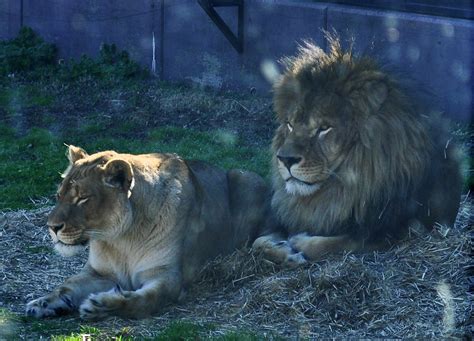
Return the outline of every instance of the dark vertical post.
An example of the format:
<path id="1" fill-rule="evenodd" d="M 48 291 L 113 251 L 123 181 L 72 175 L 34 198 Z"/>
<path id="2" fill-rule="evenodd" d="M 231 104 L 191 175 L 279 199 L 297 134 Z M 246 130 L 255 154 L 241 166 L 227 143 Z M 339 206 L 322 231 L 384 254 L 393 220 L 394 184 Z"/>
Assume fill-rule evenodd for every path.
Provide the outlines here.
<path id="1" fill-rule="evenodd" d="M 24 0 L 20 0 L 20 27 L 23 27 L 23 21 L 24 5 Z"/>
<path id="2" fill-rule="evenodd" d="M 238 5 L 238 39 L 241 49 L 240 53 L 242 54 L 244 49 L 244 0 L 242 0 L 241 4 Z"/>
<path id="3" fill-rule="evenodd" d="M 164 41 L 165 29 L 164 20 L 165 20 L 164 16 L 165 4 L 165 0 L 160 0 L 160 57 L 159 55 L 160 61 L 160 65 L 159 76 L 160 80 L 164 80 Z"/>

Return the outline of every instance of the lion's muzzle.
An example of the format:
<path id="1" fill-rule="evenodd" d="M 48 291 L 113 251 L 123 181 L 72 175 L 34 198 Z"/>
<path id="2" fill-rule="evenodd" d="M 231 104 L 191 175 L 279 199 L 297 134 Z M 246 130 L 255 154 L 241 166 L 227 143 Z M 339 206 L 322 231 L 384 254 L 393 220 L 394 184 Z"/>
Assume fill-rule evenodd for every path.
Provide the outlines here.
<path id="1" fill-rule="evenodd" d="M 300 163 L 303 159 L 302 157 L 298 156 L 289 156 L 277 155 L 278 160 L 289 170 L 290 170 L 292 166 Z"/>
<path id="2" fill-rule="evenodd" d="M 64 225 L 65 224 L 62 223 L 58 224 L 48 224 L 48 228 L 53 231 L 56 235 L 57 234 L 59 230 L 63 229 Z"/>

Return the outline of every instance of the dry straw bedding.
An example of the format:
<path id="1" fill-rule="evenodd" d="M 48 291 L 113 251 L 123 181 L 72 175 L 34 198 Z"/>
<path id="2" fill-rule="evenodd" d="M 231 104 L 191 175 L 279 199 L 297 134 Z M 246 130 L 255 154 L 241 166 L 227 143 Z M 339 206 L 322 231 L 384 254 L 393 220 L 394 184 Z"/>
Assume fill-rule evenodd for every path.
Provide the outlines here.
<path id="1" fill-rule="evenodd" d="M 468 268 L 471 264 L 470 254 L 472 247 L 473 201 L 465 197 L 454 230 L 440 226 L 427 235 L 413 232 L 410 240 L 387 251 L 364 254 L 335 255 L 323 261 L 293 270 L 282 269 L 261 259 L 247 250 L 239 251 L 228 257 L 217 260 L 204 269 L 201 280 L 190 289 L 185 299 L 164 309 L 162 313 L 148 319 L 135 321 L 116 319 L 94 323 L 87 323 L 113 335 L 124 326 L 128 327 L 129 335 L 140 337 L 153 336 L 171 322 L 179 319 L 201 324 L 211 323 L 216 326 L 208 335 L 215 336 L 230 330 L 249 330 L 261 335 L 318 338 L 406 338 L 471 337 L 472 333 L 473 296 L 469 292 Z M 26 301 L 44 295 L 81 268 L 87 256 L 65 259 L 52 252 L 45 222 L 51 208 L 45 207 L 30 211 L 16 211 L 0 212 L 0 307 L 22 315 Z M 35 338 L 26 321 L 14 326 L 16 335 L 26 338 Z M 67 323 L 85 324 L 76 316 L 62 317 Z M 50 333 L 65 334 L 60 329 Z"/>

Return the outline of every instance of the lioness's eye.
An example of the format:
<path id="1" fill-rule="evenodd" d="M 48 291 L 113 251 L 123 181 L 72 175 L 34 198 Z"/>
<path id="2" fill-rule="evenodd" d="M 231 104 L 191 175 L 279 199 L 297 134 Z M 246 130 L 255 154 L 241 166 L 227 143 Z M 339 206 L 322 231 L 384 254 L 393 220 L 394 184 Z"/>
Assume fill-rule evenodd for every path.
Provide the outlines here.
<path id="1" fill-rule="evenodd" d="M 287 121 L 286 124 L 289 131 L 292 132 L 293 131 L 293 127 L 289 121 Z"/>

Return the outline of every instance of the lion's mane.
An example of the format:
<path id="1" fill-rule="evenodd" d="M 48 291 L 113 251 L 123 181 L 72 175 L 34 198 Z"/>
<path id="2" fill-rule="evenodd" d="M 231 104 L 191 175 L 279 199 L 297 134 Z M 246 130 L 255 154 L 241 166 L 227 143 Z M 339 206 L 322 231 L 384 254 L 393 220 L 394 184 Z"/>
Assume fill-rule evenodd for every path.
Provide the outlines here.
<path id="1" fill-rule="evenodd" d="M 355 57 L 350 49 L 345 52 L 336 36 L 328 36 L 329 53 L 308 42 L 301 46 L 296 57 L 285 59 L 286 71 L 274 87 L 274 108 L 281 126 L 277 129 L 273 142 L 273 180 L 275 193 L 272 202 L 276 214 L 291 234 L 302 232 L 324 235 L 349 233 L 366 239 L 389 234 L 398 235 L 401 231 L 400 226 L 421 215 L 427 220 L 426 225 L 433 223 L 430 219 L 430 210 L 443 212 L 441 218 L 434 213 L 431 220 L 436 219 L 444 223 L 452 223 L 456 214 L 459 201 L 460 179 L 455 150 L 437 118 L 421 110 L 405 93 L 396 81 L 369 57 Z M 294 111 L 304 112 L 308 119 L 315 115 L 319 108 L 329 108 L 333 116 L 338 116 L 349 129 L 344 142 L 345 147 L 343 159 L 322 189 L 309 196 L 298 196 L 285 192 L 285 183 L 278 172 L 276 153 L 285 142 L 285 124 Z M 434 207 L 441 201 L 440 196 L 445 196 L 447 209 Z M 306 148 L 311 148 L 310 136 Z M 334 95 L 341 100 L 334 102 Z M 439 186 L 432 183 L 445 182 Z"/>

